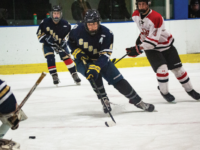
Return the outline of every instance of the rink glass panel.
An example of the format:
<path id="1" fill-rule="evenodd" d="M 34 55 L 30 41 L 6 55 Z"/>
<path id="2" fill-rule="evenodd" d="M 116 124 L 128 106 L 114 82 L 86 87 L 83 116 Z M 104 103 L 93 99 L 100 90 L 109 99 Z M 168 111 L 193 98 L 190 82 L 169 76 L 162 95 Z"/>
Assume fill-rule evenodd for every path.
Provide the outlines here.
<path id="1" fill-rule="evenodd" d="M 75 0 L 1 0 L 0 2 L 0 6 L 1 8 L 5 8 L 8 10 L 8 14 L 7 21 L 10 26 L 17 25 L 15 26 L 30 25 L 38 25 L 41 21 L 42 20 L 47 17 L 47 13 L 49 13 L 53 5 L 59 4 L 62 6 L 63 10 L 63 18 L 67 20 L 71 23 L 77 23 L 77 21 L 73 19 L 72 14 L 71 8 L 72 4 Z M 166 0 L 152 0 L 152 3 L 151 8 L 158 12 L 165 18 L 166 14 Z M 117 14 L 116 13 L 112 13 L 111 14 L 112 10 L 109 15 L 112 17 L 109 19 L 103 19 L 102 22 L 123 22 L 132 21 L 131 18 L 118 19 L 114 19 L 114 18 L 113 14 Z M 135 5 L 135 1 L 133 0 L 124 0 L 126 5 L 127 10 L 130 15 L 133 13 Z M 90 4 L 91 8 L 98 9 L 99 4 L 100 0 L 88 0 L 86 1 Z M 170 0 L 170 19 L 173 19 L 173 0 Z M 37 14 L 37 22 L 38 23 L 34 24 L 34 19 L 33 14 Z M 113 11 L 114 7 L 112 4 L 110 7 L 111 11 L 112 9 Z M 109 0 L 105 0 L 106 2 L 111 1 Z"/>

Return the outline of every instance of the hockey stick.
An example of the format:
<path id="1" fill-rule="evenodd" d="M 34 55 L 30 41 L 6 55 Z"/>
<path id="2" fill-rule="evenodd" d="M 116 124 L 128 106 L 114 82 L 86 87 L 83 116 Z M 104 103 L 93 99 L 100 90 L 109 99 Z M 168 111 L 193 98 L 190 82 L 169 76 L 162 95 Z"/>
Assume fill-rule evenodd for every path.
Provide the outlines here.
<path id="1" fill-rule="evenodd" d="M 116 125 L 116 123 L 112 115 L 107 106 L 106 106 L 101 94 L 93 78 L 91 80 L 93 85 L 94 85 L 95 88 L 98 94 L 99 96 L 100 94 L 100 97 L 103 103 L 104 107 L 106 107 L 107 110 L 112 120 L 113 121 L 107 122 L 106 120 L 105 124 L 107 127 L 111 127 Z M 84 64 L 86 71 L 88 69 L 87 66 L 87 64 L 85 60 L 83 60 L 83 64 Z"/>
<path id="2" fill-rule="evenodd" d="M 122 57 L 121 57 L 117 62 L 115 57 L 112 61 L 112 63 L 116 64 L 117 63 L 129 54 L 126 54 Z M 116 61 L 116 62 L 115 63 L 115 61 Z"/>
<path id="3" fill-rule="evenodd" d="M 46 73 L 42 72 L 42 73 L 34 85 L 24 99 L 18 107 L 16 111 L 15 110 L 14 114 L 17 114 L 19 111 L 23 106 L 34 91 L 36 88 L 40 83 L 46 75 Z"/>

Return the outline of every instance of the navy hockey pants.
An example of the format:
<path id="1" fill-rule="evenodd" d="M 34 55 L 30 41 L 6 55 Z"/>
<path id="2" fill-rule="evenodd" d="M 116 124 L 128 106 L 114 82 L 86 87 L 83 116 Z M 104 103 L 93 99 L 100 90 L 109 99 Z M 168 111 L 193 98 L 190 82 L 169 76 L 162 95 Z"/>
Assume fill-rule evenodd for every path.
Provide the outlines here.
<path id="1" fill-rule="evenodd" d="M 108 64 L 105 67 L 101 68 L 100 74 L 101 74 L 103 78 L 107 81 L 109 85 L 113 85 L 123 79 L 124 79 L 122 75 L 112 62 L 109 60 Z M 86 70 L 82 61 L 77 59 L 75 59 L 75 62 L 77 67 L 77 71 L 81 73 L 82 75 L 86 77 L 85 72 L 86 74 Z M 87 67 L 91 64 L 95 64 L 92 62 L 87 62 Z"/>

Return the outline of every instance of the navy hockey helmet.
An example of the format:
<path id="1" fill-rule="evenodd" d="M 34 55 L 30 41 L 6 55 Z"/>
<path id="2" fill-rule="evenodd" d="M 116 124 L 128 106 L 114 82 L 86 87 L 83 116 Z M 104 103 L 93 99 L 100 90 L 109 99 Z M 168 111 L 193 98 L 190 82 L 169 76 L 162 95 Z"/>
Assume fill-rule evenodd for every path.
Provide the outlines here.
<path id="1" fill-rule="evenodd" d="M 62 18 L 63 14 L 62 13 L 62 7 L 58 5 L 54 5 L 51 10 L 50 15 L 53 21 L 58 23 Z M 59 17 L 54 18 L 53 16 L 53 12 L 56 11 L 60 12 L 60 17 L 58 18 Z"/>
<path id="2" fill-rule="evenodd" d="M 86 31 L 92 35 L 94 35 L 98 32 L 101 21 L 101 18 L 99 13 L 98 10 L 94 9 L 89 9 L 86 13 L 84 19 L 84 23 Z M 98 23 L 98 29 L 94 31 L 89 31 L 87 24 L 88 23 L 93 23 L 96 22 Z"/>

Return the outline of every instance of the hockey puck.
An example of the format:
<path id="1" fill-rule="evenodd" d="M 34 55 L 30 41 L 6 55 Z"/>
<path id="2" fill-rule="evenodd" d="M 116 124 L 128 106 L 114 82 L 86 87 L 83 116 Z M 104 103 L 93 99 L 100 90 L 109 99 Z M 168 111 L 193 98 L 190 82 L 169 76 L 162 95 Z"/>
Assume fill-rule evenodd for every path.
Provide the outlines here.
<path id="1" fill-rule="evenodd" d="M 35 139 L 37 137 L 33 136 L 29 136 L 29 139 Z"/>

